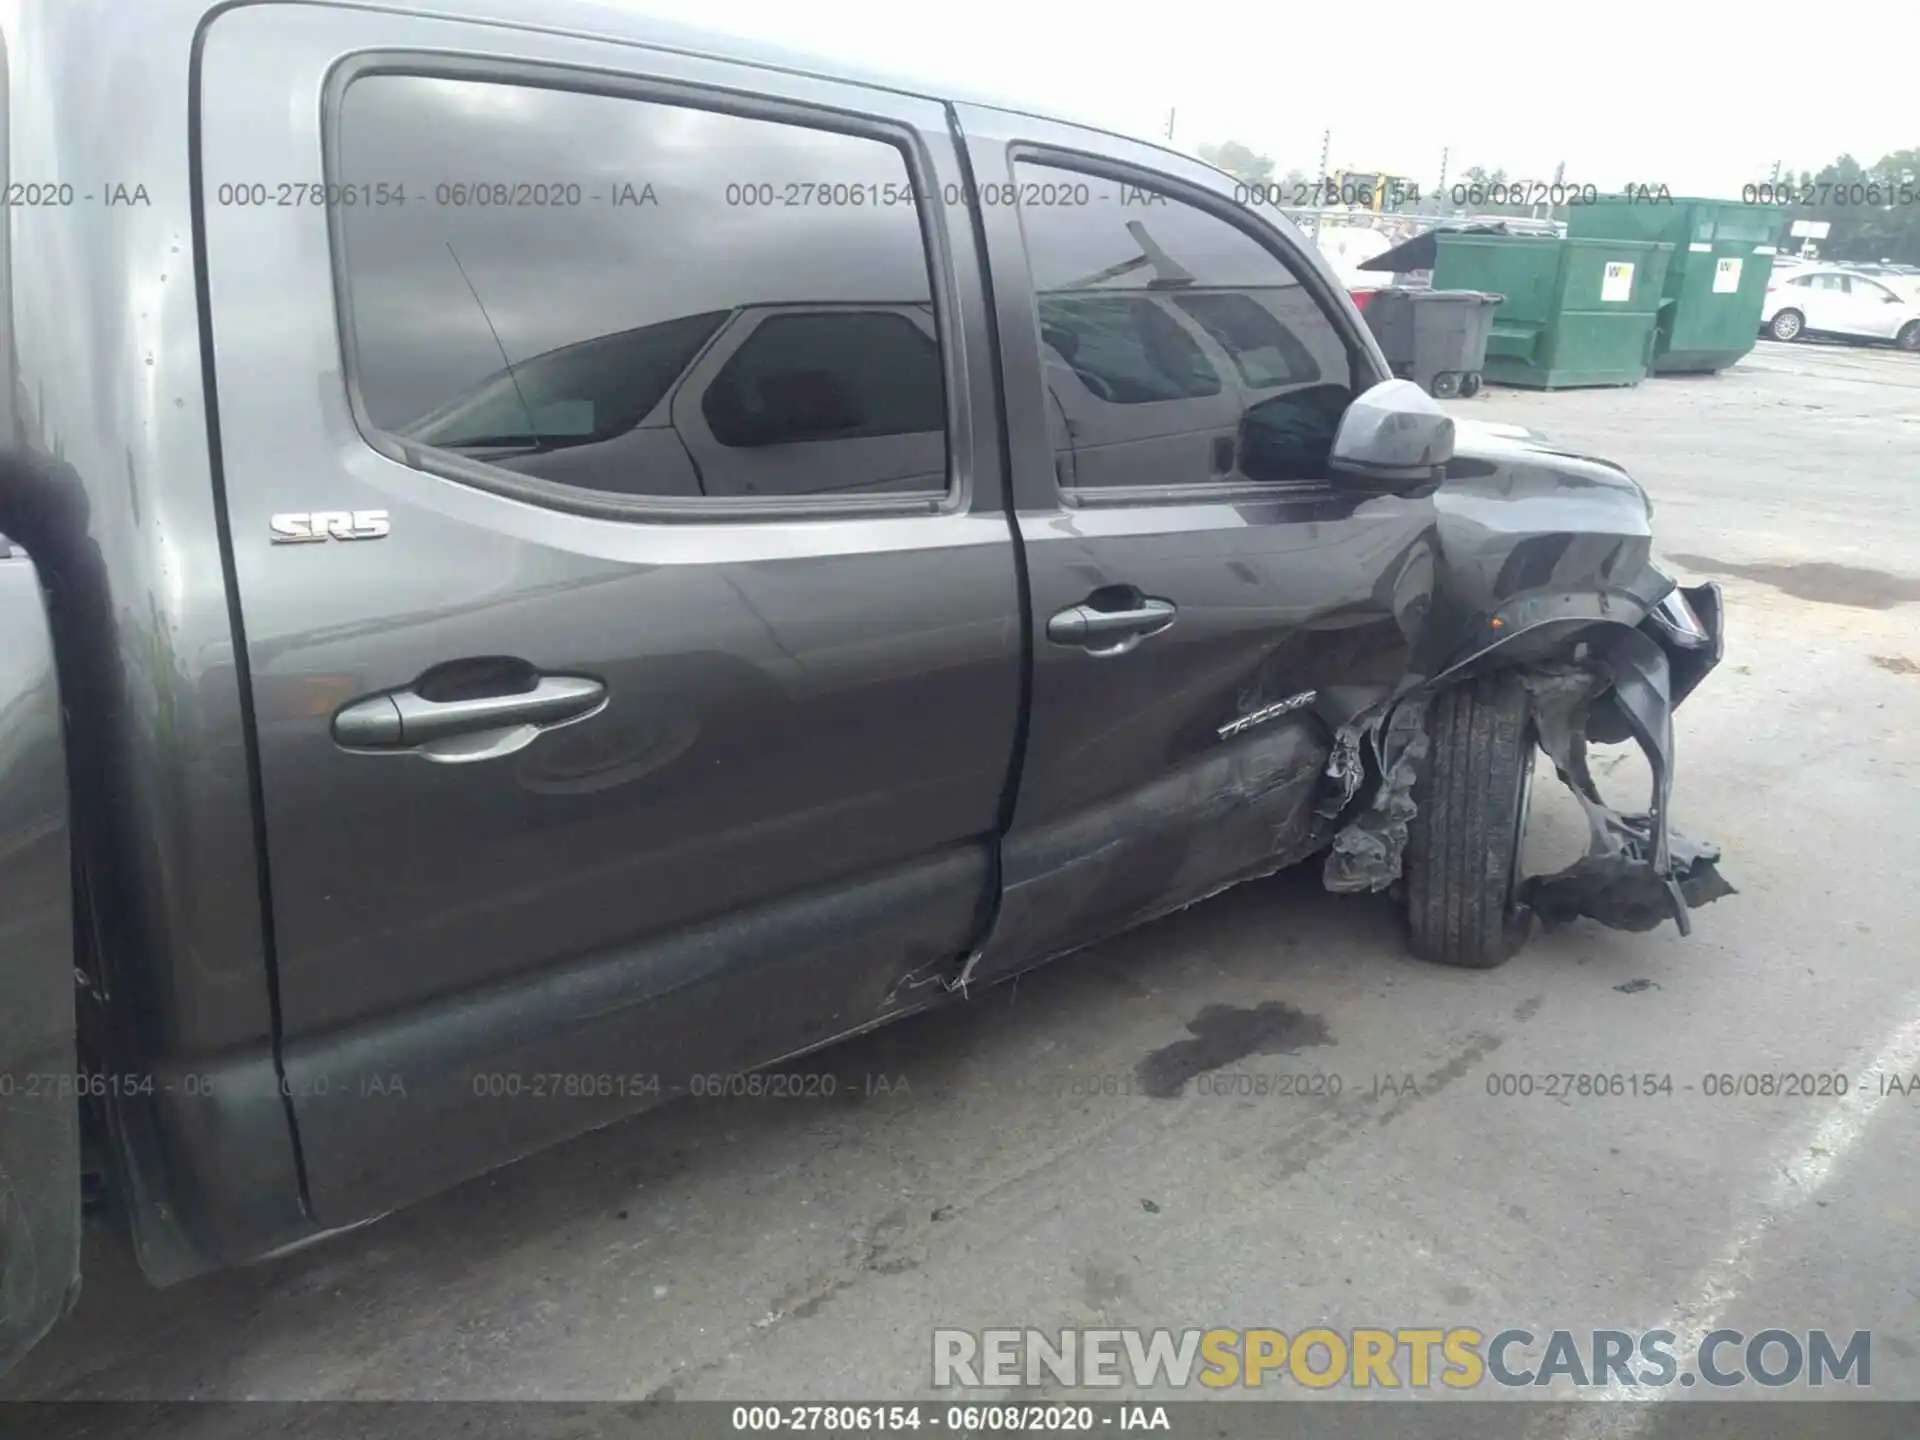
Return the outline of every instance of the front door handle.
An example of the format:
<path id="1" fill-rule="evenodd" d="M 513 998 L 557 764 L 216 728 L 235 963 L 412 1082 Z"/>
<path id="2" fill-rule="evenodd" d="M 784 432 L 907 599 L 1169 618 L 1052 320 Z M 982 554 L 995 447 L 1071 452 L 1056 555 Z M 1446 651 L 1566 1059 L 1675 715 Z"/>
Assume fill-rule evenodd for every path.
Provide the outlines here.
<path id="1" fill-rule="evenodd" d="M 1047 638 L 1057 644 L 1079 646 L 1098 656 L 1117 655 L 1133 648 L 1143 639 L 1165 630 L 1175 621 L 1176 607 L 1171 601 L 1141 596 L 1135 603 L 1124 609 L 1104 609 L 1085 604 L 1070 607 L 1051 616 L 1047 625 Z"/>
<path id="2" fill-rule="evenodd" d="M 606 705 L 606 688 L 600 681 L 580 676 L 539 675 L 531 687 L 504 694 L 434 700 L 409 687 L 352 703 L 336 714 L 332 729 L 337 742 L 350 749 L 419 750 L 433 760 L 487 759 L 522 748 L 544 728 L 587 716 Z M 438 743 L 495 734 L 497 743 L 483 745 Z"/>

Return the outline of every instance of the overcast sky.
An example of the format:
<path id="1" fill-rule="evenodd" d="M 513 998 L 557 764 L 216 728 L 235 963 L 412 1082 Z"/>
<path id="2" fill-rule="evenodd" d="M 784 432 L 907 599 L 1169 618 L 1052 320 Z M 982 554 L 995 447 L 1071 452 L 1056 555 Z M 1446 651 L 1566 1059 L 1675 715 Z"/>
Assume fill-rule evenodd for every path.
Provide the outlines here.
<path id="1" fill-rule="evenodd" d="M 1907 3 L 1830 0 L 1812 8 L 1686 0 L 1599 4 L 1580 0 L 1303 3 L 1299 0 L 951 0 L 631 0 L 642 11 L 876 66 L 1039 101 L 1047 109 L 1137 136 L 1162 135 L 1172 109 L 1177 147 L 1235 138 L 1276 159 L 1276 170 L 1318 174 L 1323 130 L 1332 129 L 1330 169 L 1384 170 L 1434 184 L 1447 146 L 1451 180 L 1472 164 L 1548 181 L 1561 161 L 1568 181 L 1615 189 L 1628 182 L 1666 182 L 1674 192 L 1737 197 L 1741 184 L 1767 180 L 1775 160 L 1813 170 L 1846 150 L 1868 165 L 1890 151 L 1920 145 L 1920 120 L 1907 63 L 1920 36 L 1920 15 Z"/>

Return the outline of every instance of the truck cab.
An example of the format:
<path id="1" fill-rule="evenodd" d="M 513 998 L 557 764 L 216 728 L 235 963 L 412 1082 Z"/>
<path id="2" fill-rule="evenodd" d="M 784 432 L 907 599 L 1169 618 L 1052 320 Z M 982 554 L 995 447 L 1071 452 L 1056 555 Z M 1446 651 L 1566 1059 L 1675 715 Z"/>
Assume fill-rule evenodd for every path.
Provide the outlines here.
<path id="1" fill-rule="evenodd" d="M 1032 111 L 667 25 L 586 0 L 479 0 L 467 6 L 3 0 L 9 207 L 0 258 L 0 624 L 8 638 L 0 674 L 0 1078 L 16 1097 L 0 1139 L 0 1361 L 34 1343 L 75 1293 L 83 1128 L 146 1275 L 160 1285 L 307 1243 L 643 1107 L 943 1003 L 1250 879 L 1314 858 L 1336 889 L 1405 890 L 1409 945 L 1444 964 L 1499 964 L 1548 901 L 1606 919 L 1593 894 L 1625 876 L 1684 926 L 1712 857 L 1667 843 L 1671 707 L 1719 659 L 1718 591 L 1680 591 L 1650 563 L 1651 506 L 1618 466 L 1456 422 L 1387 368 L 1332 270 L 1285 220 L 1234 203 L 1232 178 L 1183 155 Z M 1525 891 L 1515 863 L 1535 742 L 1588 791 L 1580 744 L 1635 737 L 1655 759 L 1656 791 L 1559 890 Z"/>

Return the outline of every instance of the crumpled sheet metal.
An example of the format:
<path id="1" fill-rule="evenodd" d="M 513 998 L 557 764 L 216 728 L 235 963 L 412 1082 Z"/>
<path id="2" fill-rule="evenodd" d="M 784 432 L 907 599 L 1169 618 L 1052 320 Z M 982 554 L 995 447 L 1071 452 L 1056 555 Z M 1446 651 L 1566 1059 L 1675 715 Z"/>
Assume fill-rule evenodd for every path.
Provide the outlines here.
<path id="1" fill-rule="evenodd" d="M 1658 864 L 1660 827 L 1657 814 L 1618 811 L 1601 800 L 1586 760 L 1586 727 L 1591 708 L 1613 683 L 1605 670 L 1568 664 L 1523 670 L 1540 744 L 1581 805 L 1589 824 L 1588 852 L 1561 872 L 1524 879 L 1518 899 L 1551 929 L 1585 915 L 1611 927 L 1636 932 L 1651 930 L 1670 917 L 1687 933 L 1686 911 L 1738 891 L 1718 874 L 1719 847 L 1665 827 L 1666 866 Z M 1340 814 L 1362 781 L 1361 746 L 1369 747 L 1383 778 L 1368 806 L 1338 832 L 1323 868 L 1323 884 L 1337 894 L 1384 890 L 1402 877 L 1408 824 L 1416 809 L 1412 791 L 1428 750 L 1425 722 L 1428 696 L 1418 695 L 1356 720 L 1337 734 L 1326 774 L 1335 787 L 1320 808 L 1324 817 Z M 1664 759 L 1648 758 L 1660 769 L 1655 788 L 1663 794 Z"/>
<path id="2" fill-rule="evenodd" d="M 1368 806 L 1338 832 L 1323 867 L 1323 884 L 1336 894 L 1383 890 L 1401 877 L 1409 823 L 1416 809 L 1412 791 L 1430 744 L 1425 729 L 1426 702 L 1402 704 L 1338 735 L 1328 773 L 1345 788 L 1335 805 L 1329 796 L 1330 816 L 1342 811 L 1360 784 L 1359 745 L 1371 746 L 1382 780 Z"/>

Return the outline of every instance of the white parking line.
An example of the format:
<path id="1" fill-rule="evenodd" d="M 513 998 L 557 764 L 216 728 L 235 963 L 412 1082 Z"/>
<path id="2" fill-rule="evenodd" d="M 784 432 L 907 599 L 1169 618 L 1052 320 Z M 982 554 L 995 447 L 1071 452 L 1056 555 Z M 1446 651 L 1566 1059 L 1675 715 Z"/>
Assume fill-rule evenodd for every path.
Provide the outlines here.
<path id="1" fill-rule="evenodd" d="M 1886 1097 L 1881 1090 L 1881 1077 L 1904 1076 L 1920 1070 L 1920 1013 L 1890 1036 L 1864 1070 L 1855 1075 L 1850 1096 L 1836 1102 L 1810 1130 L 1802 1131 L 1774 1160 L 1771 1180 L 1753 1200 L 1750 1216 L 1716 1258 L 1696 1276 L 1689 1294 L 1658 1327 L 1676 1335 L 1674 1351 L 1684 1365 L 1716 1328 L 1748 1275 L 1768 1234 L 1812 1201 L 1863 1135 Z M 1677 1383 L 1659 1388 L 1616 1381 L 1592 1395 L 1595 1407 L 1576 1416 L 1571 1424 L 1556 1433 L 1568 1440 L 1624 1440 L 1646 1428 L 1652 1412 L 1641 1408 L 1619 1409 L 1604 1402 L 1670 1400 L 1682 1392 Z M 1920 1008 L 1919 998 L 1906 1006 L 1910 1013 Z"/>

